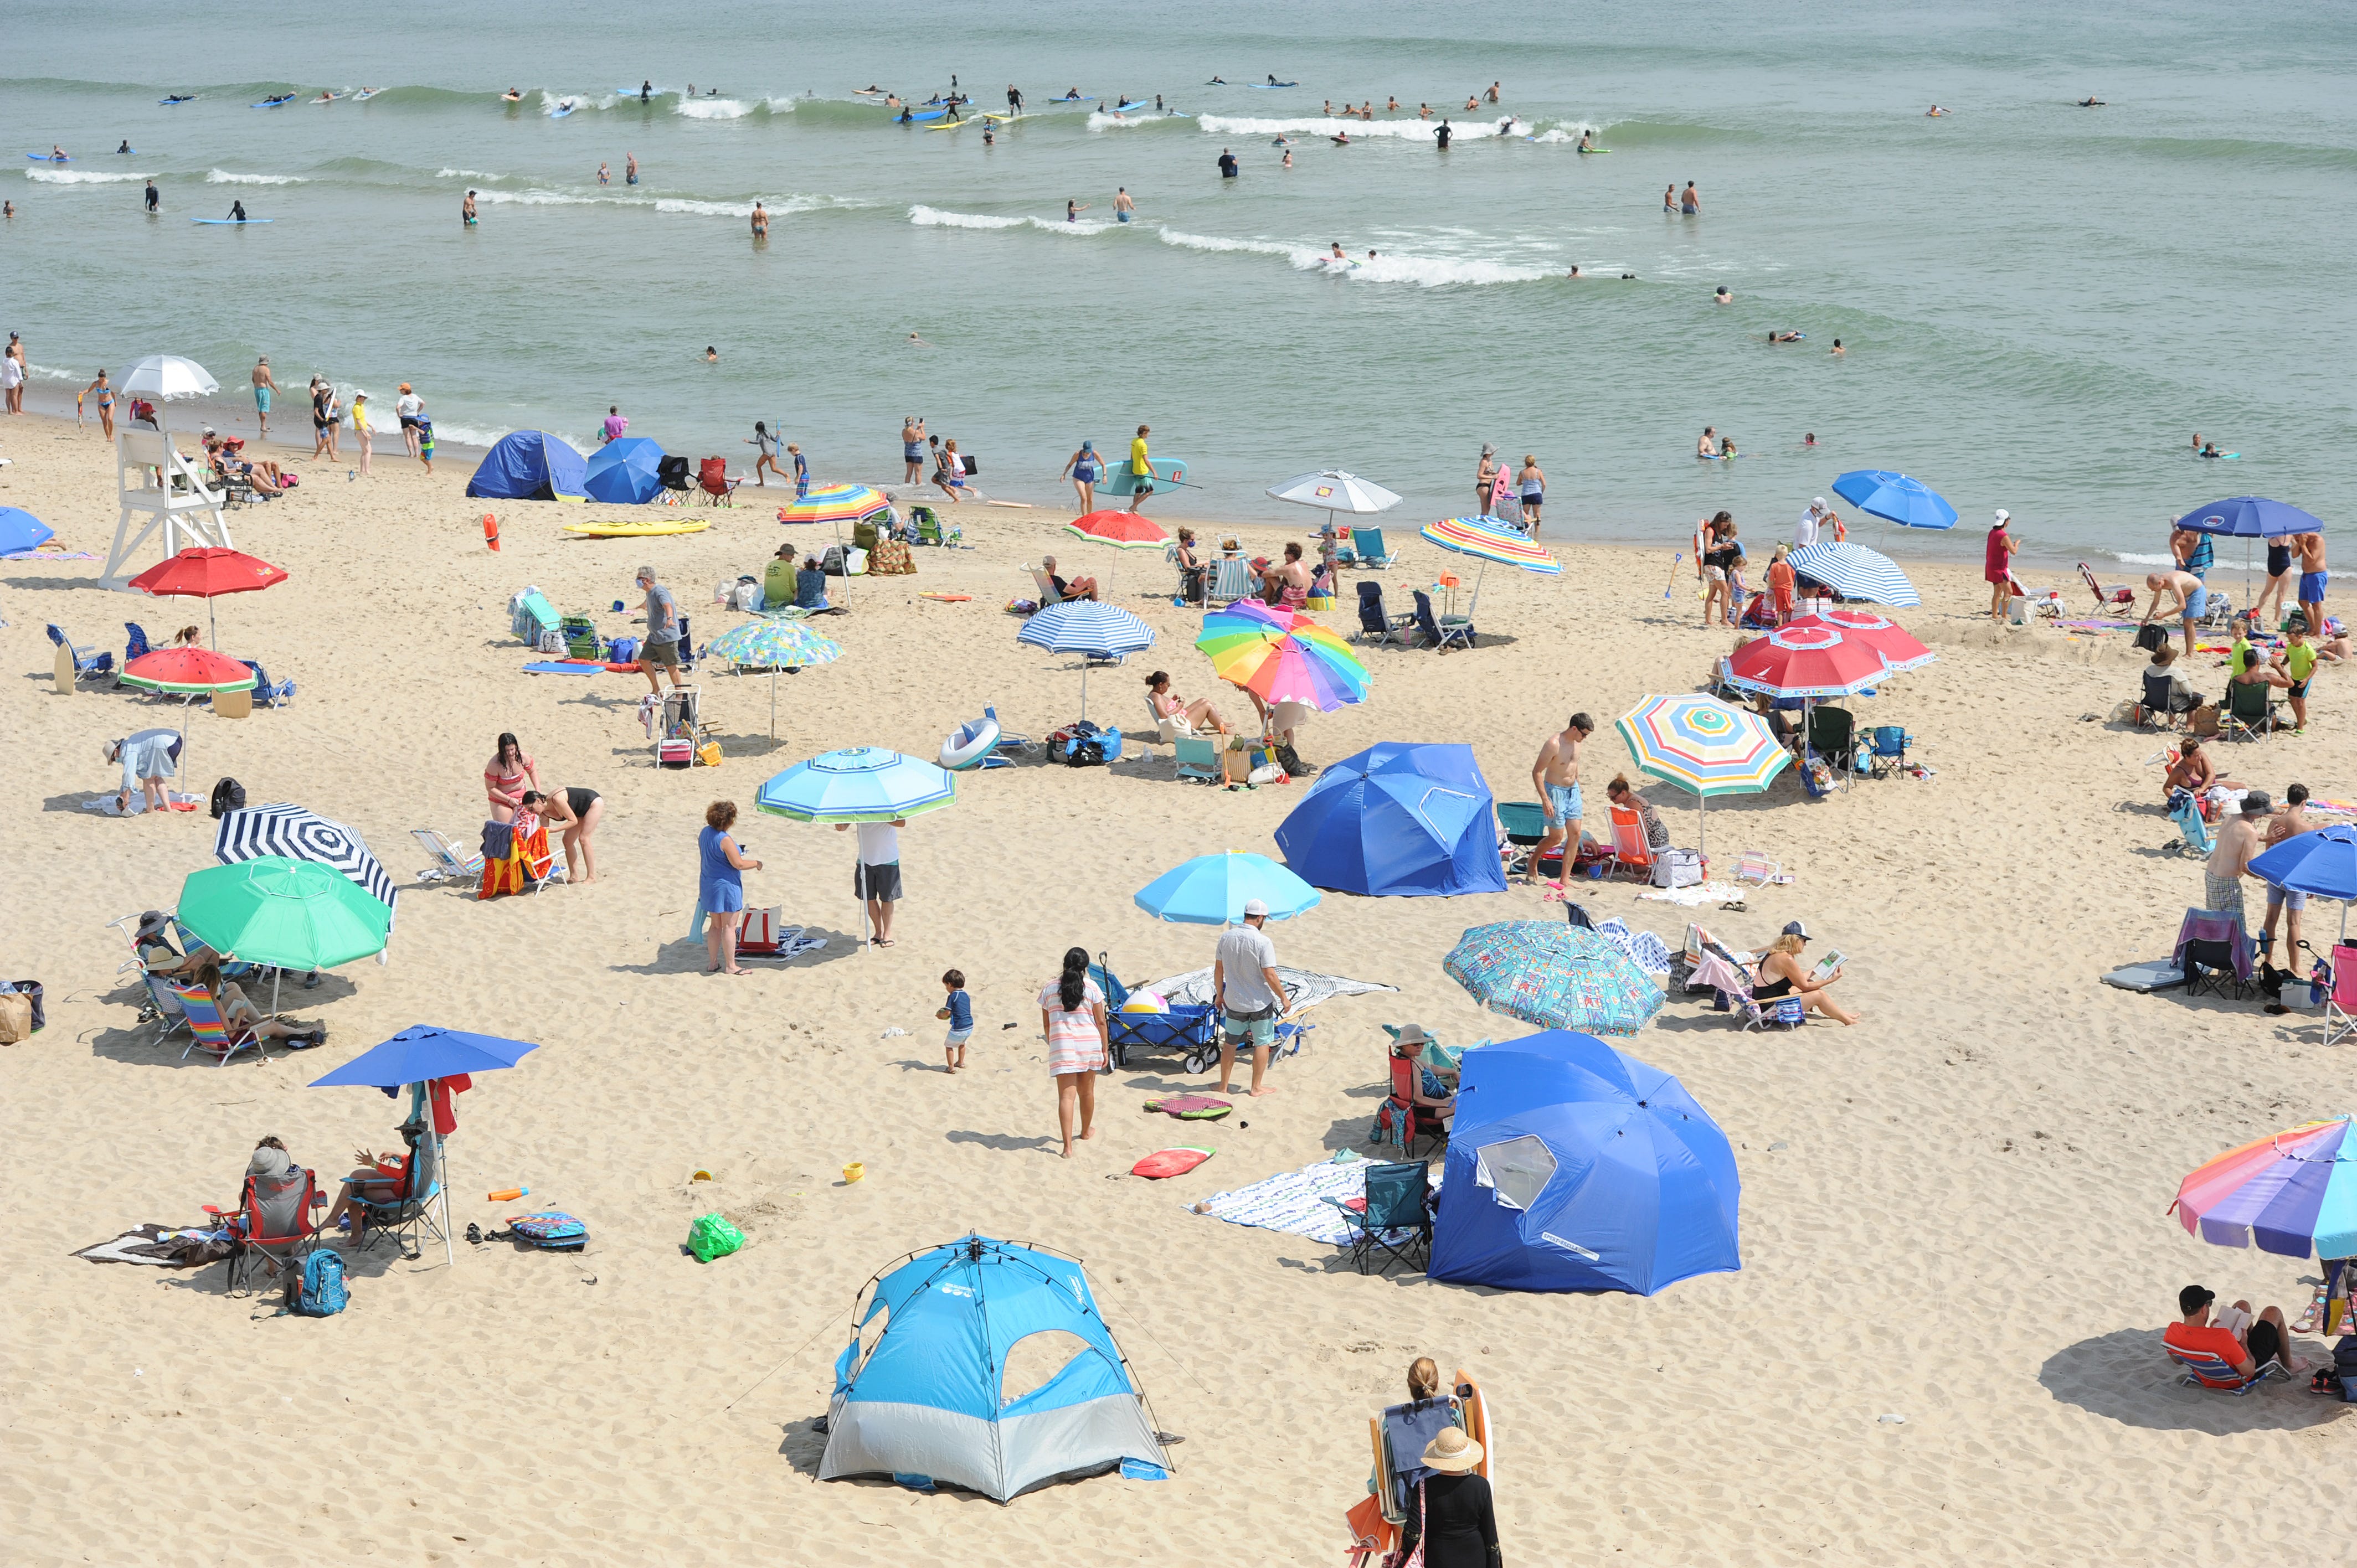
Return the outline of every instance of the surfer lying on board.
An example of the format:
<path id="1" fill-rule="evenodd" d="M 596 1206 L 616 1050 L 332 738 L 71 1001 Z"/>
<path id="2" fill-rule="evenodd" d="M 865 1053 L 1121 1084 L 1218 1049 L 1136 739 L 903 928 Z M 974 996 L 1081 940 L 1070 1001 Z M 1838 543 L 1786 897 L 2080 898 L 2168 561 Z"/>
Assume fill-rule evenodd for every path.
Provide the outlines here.
<path id="1" fill-rule="evenodd" d="M 511 89 L 501 96 L 501 101 L 510 102 L 520 102 L 522 95 L 520 89 Z"/>
<path id="2" fill-rule="evenodd" d="M 2077 106 L 2086 107 L 2105 106 L 2105 101 L 2091 96 L 2085 99 L 2079 101 Z"/>
<path id="3" fill-rule="evenodd" d="M 1329 139 L 1335 145 L 1348 145 L 1351 144 L 1346 129 L 1332 135 Z"/>

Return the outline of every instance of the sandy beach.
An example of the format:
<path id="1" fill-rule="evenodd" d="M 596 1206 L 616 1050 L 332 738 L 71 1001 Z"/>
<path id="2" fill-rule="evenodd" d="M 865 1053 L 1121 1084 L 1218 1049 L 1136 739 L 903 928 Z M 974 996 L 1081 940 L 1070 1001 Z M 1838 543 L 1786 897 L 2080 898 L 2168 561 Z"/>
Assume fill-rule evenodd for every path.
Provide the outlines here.
<path id="1" fill-rule="evenodd" d="M 1840 994 L 1865 1022 L 1758 1035 L 1681 995 L 1627 1047 L 1677 1076 L 1728 1133 L 1743 1178 L 1742 1265 L 1647 1297 L 1514 1294 L 1351 1273 L 1332 1248 L 1187 1212 L 1197 1200 L 1366 1144 L 1384 1076 L 1383 1024 L 1414 1021 L 1452 1044 L 1530 1032 L 1476 1006 L 1439 964 L 1467 926 L 1562 915 L 1534 888 L 1448 901 L 1338 897 L 1270 931 L 1283 961 L 1399 988 L 1327 1003 L 1268 1094 L 1206 1129 L 1142 1113 L 1156 1093 L 1205 1086 L 1159 1058 L 1100 1080 L 1097 1136 L 1062 1161 L 1035 997 L 1069 945 L 1102 950 L 1132 983 L 1210 963 L 1214 932 L 1148 920 L 1131 894 L 1188 855 L 1270 843 L 1307 782 L 1232 792 L 1173 781 L 1168 746 L 1103 770 L 1032 766 L 961 777 L 958 802 L 902 830 L 908 891 L 890 950 L 857 951 L 849 837 L 753 811 L 764 779 L 826 748 L 873 744 L 924 757 L 986 703 L 1035 736 L 1078 714 L 1078 661 L 1018 646 L 1006 603 L 1043 553 L 1104 579 L 1112 554 L 1061 533 L 1067 497 L 1040 484 L 1035 510 L 960 508 L 967 550 L 915 552 L 918 575 L 850 583 L 834 665 L 770 682 L 698 671 L 722 766 L 658 772 L 635 714 L 642 678 L 527 676 L 506 603 L 524 584 L 626 634 L 637 566 L 656 564 L 704 643 L 737 620 L 711 589 L 819 532 L 774 523 L 785 490 L 746 488 L 702 534 L 579 541 L 561 526 L 619 509 L 468 502 L 464 456 L 425 477 L 382 437 L 371 479 L 304 460 L 299 491 L 230 516 L 238 546 L 287 569 L 284 585 L 217 600 L 221 648 L 300 686 L 291 704 L 236 721 L 189 709 L 187 789 L 233 774 L 254 802 L 294 800 L 357 826 L 404 888 L 387 963 L 352 963 L 284 1004 L 332 1031 L 325 1049 L 218 1068 L 140 1027 L 113 918 L 170 905 L 213 841 L 203 812 L 118 822 L 81 809 L 115 784 L 100 743 L 181 713 L 100 682 L 58 695 L 45 622 L 121 654 L 125 619 L 160 639 L 206 610 L 96 586 L 116 514 L 111 454 L 95 428 L 24 417 L 0 432 L 0 494 L 97 559 L 0 564 L 5 780 L 0 973 L 46 983 L 48 1028 L 0 1055 L 5 1418 L 0 1522 L 10 1563 L 1340 1563 L 1368 1469 L 1366 1423 L 1421 1354 L 1479 1378 L 1494 1406 L 1497 1514 L 1507 1563 L 2258 1563 L 2330 1558 L 2352 1505 L 2350 1412 L 2294 1380 L 2239 1399 L 2181 1387 L 2158 1339 L 2187 1282 L 2298 1315 L 2317 1263 L 2202 1245 L 2165 1214 L 2185 1172 L 2253 1137 L 2351 1109 L 2352 1047 L 2321 1048 L 2316 1014 L 2104 988 L 2103 971 L 2166 955 L 2201 869 L 2165 853 L 2154 736 L 2110 720 L 2144 663 L 2126 639 L 1990 627 L 1976 571 L 1911 567 L 1925 607 L 1895 615 L 1939 654 L 1865 707 L 1915 734 L 1931 778 L 1871 779 L 1814 802 L 1790 779 L 1709 811 L 1713 858 L 1761 850 L 1794 879 L 1699 917 L 1622 882 L 1580 886 L 1581 902 L 1678 944 L 1690 918 L 1751 949 L 1796 918 L 1851 959 Z M 855 1292 L 878 1268 L 974 1229 L 1082 1258 L 1178 1467 L 1160 1485 L 1099 1477 L 996 1503 L 869 1480 L 815 1483 L 822 1417 Z M 459 1230 L 545 1205 L 589 1222 L 587 1252 L 352 1253 L 350 1310 L 314 1321 L 224 1294 L 222 1272 L 95 1266 L 70 1255 L 141 1222 L 186 1223 L 235 1199 L 248 1151 L 267 1133 L 328 1179 L 395 1138 L 390 1101 L 307 1082 L 419 1021 L 543 1042 L 459 1099 L 449 1179 Z M 1611 723 L 1647 693 L 1692 691 L 1731 638 L 1700 627 L 1690 566 L 1548 530 L 1563 577 L 1489 572 L 1471 653 L 1370 650 L 1371 701 L 1309 722 L 1299 750 L 1322 765 L 1383 739 L 1468 742 L 1501 800 L 1529 799 L 1532 756 L 1576 709 L 1597 716 L 1587 799 L 1629 761 Z M 499 732 L 516 732 L 545 783 L 602 793 L 597 883 L 478 903 L 469 886 L 414 886 L 416 827 L 473 842 Z M 704 807 L 739 801 L 748 900 L 829 939 L 822 952 L 743 978 L 710 977 L 689 930 Z M 1157 647 L 1089 680 L 1089 714 L 1145 743 L 1145 673 L 1249 717 L 1249 703 L 1213 679 L 1158 557 L 1123 558 L 1114 597 L 1158 628 Z M 2345 670 L 2325 671 L 2306 735 L 2219 748 L 2235 779 L 2357 795 Z M 939 975 L 966 973 L 978 1021 L 968 1073 L 941 1071 Z M 1455 566 L 1398 512 L 1388 595 Z M 705 1266 L 682 1251 L 691 1219 L 716 1208 L 744 1227 L 747 1250 Z M 1154 1148 L 1200 1140 L 1217 1156 L 1172 1181 L 1127 1174 Z M 1318 516 L 1273 504 L 1243 540 L 1272 554 Z M 1692 797 L 1641 779 L 1683 846 L 1695 839 Z M 1755 550 L 1790 519 L 1742 517 Z"/>

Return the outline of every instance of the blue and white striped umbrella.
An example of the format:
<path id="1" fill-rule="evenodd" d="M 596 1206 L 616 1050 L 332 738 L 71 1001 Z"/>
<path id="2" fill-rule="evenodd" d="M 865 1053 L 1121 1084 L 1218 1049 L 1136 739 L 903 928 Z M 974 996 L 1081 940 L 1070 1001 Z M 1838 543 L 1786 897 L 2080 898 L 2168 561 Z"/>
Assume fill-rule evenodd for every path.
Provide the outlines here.
<path id="1" fill-rule="evenodd" d="M 276 803 L 228 811 L 220 820 L 213 853 L 224 866 L 271 855 L 320 864 L 342 875 L 387 908 L 389 929 L 398 893 L 390 876 L 370 850 L 360 833 L 347 825 L 293 804 Z"/>
<path id="2" fill-rule="evenodd" d="M 1786 559 L 1796 574 L 1830 586 L 1846 601 L 1873 603 L 1900 607 L 1920 607 L 1921 599 L 1906 576 L 1886 555 L 1863 546 L 1844 542 L 1821 542 L 1792 551 Z"/>
<path id="3" fill-rule="evenodd" d="M 1018 641 L 1058 652 L 1081 653 L 1092 659 L 1113 659 L 1153 646 L 1157 631 L 1129 610 L 1093 600 L 1076 600 L 1048 607 L 1030 617 L 1018 635 Z M 1087 667 L 1083 666 L 1082 690 L 1082 717 L 1085 717 Z"/>

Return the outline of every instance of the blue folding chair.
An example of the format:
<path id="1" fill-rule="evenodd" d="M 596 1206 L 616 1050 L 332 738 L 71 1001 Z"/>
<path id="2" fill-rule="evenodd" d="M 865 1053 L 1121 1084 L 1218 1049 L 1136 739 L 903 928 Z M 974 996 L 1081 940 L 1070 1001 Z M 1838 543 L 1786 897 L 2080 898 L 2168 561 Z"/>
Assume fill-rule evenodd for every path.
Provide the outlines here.
<path id="1" fill-rule="evenodd" d="M 1916 739 L 1900 726 L 1877 725 L 1870 730 L 1869 770 L 1873 777 L 1885 777 L 1905 770 L 1907 746 Z"/>
<path id="2" fill-rule="evenodd" d="M 1415 622 L 1429 648 L 1444 652 L 1452 645 L 1470 650 L 1475 646 L 1475 631 L 1469 618 L 1451 618 L 1444 623 L 1436 618 L 1429 593 L 1417 589 L 1413 595 L 1415 607 Z"/>
<path id="3" fill-rule="evenodd" d="M 2180 1383 L 2243 1396 L 2271 1377 L 2290 1375 L 2274 1358 L 2255 1367 L 2246 1379 L 2227 1361 L 2216 1354 L 2188 1349 L 2164 1342 L 2163 1348 L 2170 1359 L 2187 1370 Z"/>
<path id="4" fill-rule="evenodd" d="M 256 683 L 252 694 L 254 702 L 267 702 L 273 709 L 283 707 L 296 692 L 296 683 L 291 680 L 272 682 L 258 661 L 241 660 L 241 663 L 253 672 Z"/>
<path id="5" fill-rule="evenodd" d="M 68 650 L 72 659 L 76 680 L 113 671 L 114 657 L 111 650 L 97 650 L 85 646 L 72 644 L 57 625 L 49 623 L 46 628 L 48 637 L 54 645 Z"/>

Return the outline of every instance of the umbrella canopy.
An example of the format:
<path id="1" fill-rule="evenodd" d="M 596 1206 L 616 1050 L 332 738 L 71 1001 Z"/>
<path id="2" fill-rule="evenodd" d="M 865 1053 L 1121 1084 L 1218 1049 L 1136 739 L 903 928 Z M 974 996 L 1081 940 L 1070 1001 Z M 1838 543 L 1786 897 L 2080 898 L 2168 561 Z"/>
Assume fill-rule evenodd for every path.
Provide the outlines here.
<path id="1" fill-rule="evenodd" d="M 1935 530 L 1952 529 L 1957 521 L 1957 512 L 1945 499 L 1921 482 L 1899 472 L 1881 470 L 1856 470 L 1837 476 L 1831 489 L 1867 512 L 1905 527 Z"/>
<path id="2" fill-rule="evenodd" d="M 199 364 L 186 358 L 171 355 L 150 355 L 134 364 L 120 385 L 122 392 L 155 397 L 165 400 L 209 395 L 219 391 L 217 381 Z"/>
<path id="3" fill-rule="evenodd" d="M 151 651 L 123 665 L 119 679 L 121 684 L 176 694 L 195 695 L 252 689 L 256 683 L 255 673 L 243 663 L 207 650 L 186 647 Z"/>
<path id="4" fill-rule="evenodd" d="M 2190 531 L 2241 537 L 2273 539 L 2298 533 L 2321 532 L 2325 525 L 2312 514 L 2286 503 L 2257 497 L 2237 497 L 2209 503 L 2180 517 L 2174 526 Z"/>
<path id="5" fill-rule="evenodd" d="M 1381 486 L 1341 470 L 1329 469 L 1297 477 L 1267 489 L 1265 493 L 1273 499 L 1334 512 L 1365 516 L 1382 512 L 1398 505 L 1402 498 Z"/>
<path id="6" fill-rule="evenodd" d="M 877 747 L 858 747 L 827 752 L 776 775 L 762 785 L 755 800 L 758 809 L 808 823 L 885 822 L 942 808 L 955 802 L 953 777 L 938 764 Z"/>
<path id="7" fill-rule="evenodd" d="M 772 617 L 748 620 L 725 631 L 707 645 L 705 652 L 745 668 L 801 668 L 834 662 L 841 654 L 841 647 L 796 618 Z"/>
<path id="8" fill-rule="evenodd" d="M 1863 642 L 1853 640 L 1835 627 L 1786 626 L 1749 642 L 1730 657 L 1727 684 L 1746 691 L 1782 697 L 1823 698 L 1849 695 L 1874 687 L 1889 673 L 1882 656 Z"/>
<path id="9" fill-rule="evenodd" d="M 1018 641 L 1057 652 L 1080 653 L 1097 658 L 1111 658 L 1153 646 L 1157 635 L 1153 628 L 1127 609 L 1092 600 L 1071 600 L 1045 607 L 1027 619 L 1018 634 Z"/>
<path id="10" fill-rule="evenodd" d="M 1218 677 L 1256 694 L 1268 703 L 1297 703 L 1326 713 L 1364 700 L 1372 679 L 1355 651 L 1341 637 L 1306 616 L 1243 598 L 1206 615 L 1195 646 L 1208 656 Z"/>
<path id="11" fill-rule="evenodd" d="M 1618 1035 L 1633 1035 L 1665 1002 L 1664 991 L 1617 948 L 1592 930 L 1553 921 L 1521 920 L 1493 923 L 1467 929 L 1443 961 L 1443 970 L 1487 1009 L 1550 1028 L 1573 1028 Z"/>
<path id="12" fill-rule="evenodd" d="M 2269 883 L 2289 890 L 2345 901 L 2357 900 L 2357 827 L 2336 826 L 2294 835 L 2250 861 L 2248 870 Z"/>
<path id="13" fill-rule="evenodd" d="M 1674 1077 L 1585 1034 L 1555 1031 L 1467 1050 L 1450 1135 L 1428 1273 L 1431 1278 L 1527 1290 L 1625 1290 L 1649 1295 L 1695 1273 L 1738 1270 L 1739 1178 L 1727 1137 Z"/>
<path id="14" fill-rule="evenodd" d="M 523 1056 L 538 1048 L 538 1044 L 415 1024 L 312 1083 L 310 1087 L 355 1086 L 396 1088 L 405 1084 L 514 1067 Z"/>
<path id="15" fill-rule="evenodd" d="M 1066 532 L 1090 541 L 1125 550 L 1158 549 L 1166 545 L 1170 536 L 1161 527 L 1138 514 L 1122 510 L 1094 510 L 1065 524 Z"/>
<path id="16" fill-rule="evenodd" d="M 243 553 L 225 548 L 194 548 L 180 552 L 132 579 L 130 585 L 156 596 L 198 596 L 207 599 L 212 640 L 217 648 L 217 617 L 210 601 L 222 595 L 260 590 L 286 580 L 289 575 L 283 569 Z"/>
<path id="17" fill-rule="evenodd" d="M 1886 556 L 1867 547 L 1845 542 L 1820 542 L 1792 552 L 1786 559 L 1797 575 L 1825 585 L 1846 600 L 1877 603 L 1900 607 L 1920 607 L 1921 600 L 1904 574 Z"/>
<path id="18" fill-rule="evenodd" d="M 880 491 L 865 485 L 846 484 L 815 488 L 780 510 L 779 521 L 791 524 L 858 522 L 890 509 L 891 503 Z"/>
<path id="19" fill-rule="evenodd" d="M 1561 564 L 1549 553 L 1526 538 L 1522 532 L 1499 519 L 1488 516 L 1446 519 L 1425 525 L 1419 533 L 1426 541 L 1455 553 L 1547 575 L 1560 575 Z"/>
<path id="20" fill-rule="evenodd" d="M 1504 890 L 1506 883 L 1496 848 L 1492 795 L 1468 745 L 1386 742 L 1328 766 L 1275 832 L 1276 843 L 1290 867 L 1317 886 L 1365 896 L 1442 896 Z"/>
<path id="21" fill-rule="evenodd" d="M 356 830 L 293 804 L 276 803 L 229 811 L 221 819 L 213 852 L 221 865 L 233 865 L 271 856 L 321 865 L 340 874 L 386 908 L 388 933 L 396 909 L 397 889 Z"/>
<path id="22" fill-rule="evenodd" d="M 2335 1120 L 2312 1122 L 2261 1139 L 2213 1158 L 2184 1178 L 2172 1207 L 2188 1232 L 2212 1243 L 2239 1248 L 2254 1240 L 2260 1250 L 2286 1256 L 2333 1259 L 2357 1255 L 2357 1138 L 2352 1135 L 2352 1118 L 2346 1115 Z"/>
<path id="23" fill-rule="evenodd" d="M 16 507 L 0 507 L 0 556 L 32 550 L 54 537 L 53 532 L 30 512 Z"/>
<path id="24" fill-rule="evenodd" d="M 1616 723 L 1640 770 L 1695 792 L 1706 821 L 1698 827 L 1697 850 L 1706 843 L 1706 800 L 1713 795 L 1760 792 L 1792 757 L 1760 716 L 1707 695 L 1649 696 Z"/>
<path id="25" fill-rule="evenodd" d="M 646 438 L 624 436 L 608 443 L 588 456 L 585 464 L 584 490 L 591 499 L 610 504 L 643 504 L 661 498 L 660 466 L 665 454 L 656 442 Z"/>
<path id="26" fill-rule="evenodd" d="M 382 951 L 389 933 L 393 911 L 345 875 L 322 865 L 274 855 L 196 871 L 183 882 L 177 918 L 185 928 L 215 950 L 250 962 L 293 970 L 314 970 L 336 967 Z"/>
<path id="27" fill-rule="evenodd" d="M 1257 898 L 1266 904 L 1268 919 L 1286 919 L 1317 905 L 1323 896 L 1290 870 L 1262 854 L 1232 853 L 1195 857 L 1162 875 L 1133 896 L 1135 906 L 1164 922 L 1222 925 L 1242 923 L 1246 901 Z"/>
<path id="28" fill-rule="evenodd" d="M 1785 625 L 1787 630 L 1813 626 L 1832 627 L 1853 642 L 1859 642 L 1878 652 L 1893 674 L 1912 671 L 1934 661 L 1935 657 L 1924 644 L 1890 620 L 1870 611 L 1836 607 L 1816 613 L 1798 617 Z"/>

